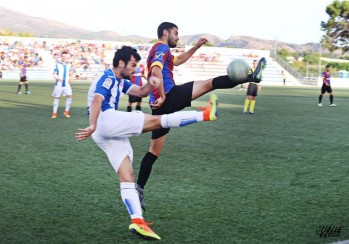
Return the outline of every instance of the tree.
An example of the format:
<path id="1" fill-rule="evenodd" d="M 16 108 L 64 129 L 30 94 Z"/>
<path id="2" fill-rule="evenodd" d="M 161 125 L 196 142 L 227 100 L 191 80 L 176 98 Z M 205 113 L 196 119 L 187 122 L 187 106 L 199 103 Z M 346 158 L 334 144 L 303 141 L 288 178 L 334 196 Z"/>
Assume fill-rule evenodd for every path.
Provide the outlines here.
<path id="1" fill-rule="evenodd" d="M 0 35 L 3 36 L 15 36 L 15 33 L 13 31 L 9 30 L 0 30 Z"/>
<path id="2" fill-rule="evenodd" d="M 286 49 L 281 49 L 280 51 L 279 49 L 278 55 L 285 60 L 286 60 L 286 57 L 290 56 L 290 54 L 288 50 Z"/>
<path id="3" fill-rule="evenodd" d="M 321 30 L 327 32 L 322 38 L 321 42 L 324 48 L 328 49 L 332 52 L 335 50 L 340 49 L 344 52 L 349 51 L 349 1 L 341 1 L 336 0 L 326 7 L 326 12 L 330 17 L 327 22 L 321 21 Z"/>
<path id="4" fill-rule="evenodd" d="M 34 35 L 28 32 L 23 32 L 23 33 L 21 32 L 17 33 L 17 34 L 11 30 L 7 30 L 7 29 L 5 30 L 0 30 L 0 36 L 11 36 L 26 37 L 34 37 Z"/>
<path id="5" fill-rule="evenodd" d="M 18 35 L 20 37 L 34 37 L 34 35 L 28 32 L 23 32 L 25 33 L 19 32 Z"/>
<path id="6" fill-rule="evenodd" d="M 319 62 L 319 54 L 317 53 L 311 53 L 309 54 L 305 54 L 304 56 L 304 60 L 302 60 L 306 63 L 311 64 L 318 64 Z"/>

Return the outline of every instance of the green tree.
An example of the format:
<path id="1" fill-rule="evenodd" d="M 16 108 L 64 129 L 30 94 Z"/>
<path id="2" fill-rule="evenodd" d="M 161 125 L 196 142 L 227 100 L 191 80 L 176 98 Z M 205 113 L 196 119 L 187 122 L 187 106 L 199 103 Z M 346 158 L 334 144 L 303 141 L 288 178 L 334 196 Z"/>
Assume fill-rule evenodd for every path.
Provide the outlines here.
<path id="1" fill-rule="evenodd" d="M 23 32 L 25 33 L 19 32 L 18 35 L 20 37 L 34 37 L 34 35 L 28 32 Z"/>
<path id="2" fill-rule="evenodd" d="M 317 53 L 312 53 L 304 55 L 304 62 L 307 62 L 309 64 L 318 64 L 319 62 L 319 54 Z"/>
<path id="3" fill-rule="evenodd" d="M 285 49 L 281 49 L 280 51 L 279 49 L 278 55 L 285 60 L 286 60 L 286 57 L 290 56 L 290 55 L 289 51 Z"/>
<path id="4" fill-rule="evenodd" d="M 331 52 L 337 49 L 342 49 L 343 53 L 349 51 L 349 1 L 341 1 L 336 0 L 326 7 L 326 13 L 330 16 L 327 22 L 321 21 L 321 30 L 327 32 L 323 36 L 321 41 L 324 48 L 329 49 Z"/>
<path id="5" fill-rule="evenodd" d="M 9 30 L 1 30 L 0 33 L 0 35 L 5 36 L 15 36 L 16 35 L 13 31 Z"/>

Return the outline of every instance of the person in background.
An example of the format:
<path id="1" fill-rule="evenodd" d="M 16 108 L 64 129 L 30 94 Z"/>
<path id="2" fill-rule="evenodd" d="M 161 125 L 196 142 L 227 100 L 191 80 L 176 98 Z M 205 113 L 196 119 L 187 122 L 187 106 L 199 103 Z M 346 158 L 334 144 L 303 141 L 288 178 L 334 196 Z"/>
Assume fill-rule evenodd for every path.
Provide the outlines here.
<path id="1" fill-rule="evenodd" d="M 131 80 L 132 83 L 136 85 L 141 86 L 143 85 L 143 78 L 146 79 L 145 70 L 145 68 L 143 64 L 138 64 L 138 66 L 136 68 L 136 72 L 132 75 Z M 132 110 L 132 104 L 136 102 L 136 110 L 140 111 L 142 110 L 141 108 L 142 98 L 140 97 L 129 95 L 128 101 L 127 112 L 131 112 Z"/>
<path id="2" fill-rule="evenodd" d="M 326 92 L 329 93 L 330 106 L 333 107 L 337 107 L 336 103 L 335 105 L 334 102 L 334 97 L 333 92 L 331 86 L 331 78 L 330 65 L 326 65 L 326 69 L 323 73 L 322 71 L 322 79 L 323 83 L 322 85 L 321 92 L 318 99 L 318 105 L 319 107 L 323 107 L 322 100 L 323 96 Z"/>
<path id="3" fill-rule="evenodd" d="M 256 102 L 256 98 L 259 90 L 261 90 L 261 88 L 260 83 L 253 82 L 249 82 L 247 90 L 247 98 L 246 98 L 244 103 L 243 114 L 253 114 L 255 113 L 254 110 Z M 252 73 L 254 72 L 257 66 L 257 59 L 253 60 L 253 64 L 252 67 L 249 72 Z M 248 110 L 249 107 L 249 112 Z"/>
<path id="4" fill-rule="evenodd" d="M 281 73 L 282 78 L 283 82 L 283 85 L 286 85 L 286 75 L 284 70 L 282 70 Z"/>
<path id="5" fill-rule="evenodd" d="M 55 119 L 56 117 L 57 119 L 57 113 L 59 105 L 59 100 L 62 95 L 67 97 L 66 100 L 65 108 L 64 113 L 64 117 L 69 118 L 70 118 L 70 112 L 69 112 L 72 102 L 72 92 L 71 83 L 70 85 L 71 80 L 74 70 L 71 63 L 68 62 L 68 60 L 69 56 L 67 52 L 63 51 L 61 54 L 61 62 L 57 62 L 54 71 L 53 75 L 56 80 L 55 86 L 52 95 L 54 97 L 53 106 L 53 112 L 51 118 Z"/>
<path id="6" fill-rule="evenodd" d="M 29 89 L 29 82 L 27 79 L 27 68 L 29 64 L 28 63 L 27 56 L 23 56 L 25 57 L 21 57 L 18 63 L 20 70 L 20 78 L 17 91 L 16 94 L 21 95 L 22 95 L 21 88 L 24 83 L 25 87 L 25 91 L 26 90 L 25 94 L 32 94 L 31 90 L 30 92 Z"/>

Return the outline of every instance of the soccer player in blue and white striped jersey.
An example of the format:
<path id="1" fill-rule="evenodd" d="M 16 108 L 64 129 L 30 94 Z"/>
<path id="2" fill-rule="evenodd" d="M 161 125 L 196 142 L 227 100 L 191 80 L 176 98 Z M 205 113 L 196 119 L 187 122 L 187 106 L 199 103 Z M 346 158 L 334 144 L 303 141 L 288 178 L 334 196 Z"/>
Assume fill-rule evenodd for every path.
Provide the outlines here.
<path id="1" fill-rule="evenodd" d="M 118 108 L 121 92 L 130 95 L 141 97 L 147 96 L 152 90 L 160 85 L 160 80 L 156 77 L 149 77 L 148 82 L 143 86 L 137 86 L 129 81 L 131 77 L 135 72 L 138 63 L 141 58 L 135 49 L 128 46 L 124 46 L 116 51 L 113 61 L 113 68 L 105 70 L 101 75 L 97 76 L 91 84 L 88 94 L 88 103 L 89 119 L 90 125 L 76 133 L 76 139 L 79 141 L 86 139 L 91 135 L 96 144 L 105 152 L 111 165 L 119 176 L 120 182 L 121 197 L 127 209 L 131 219 L 129 230 L 133 233 L 139 234 L 146 239 L 153 239 L 157 240 L 161 239 L 157 234 L 152 231 L 144 220 L 138 195 L 136 189 L 132 164 L 133 156 L 133 150 L 129 141 L 129 137 L 162 128 L 172 128 L 181 127 L 193 123 L 204 121 L 211 121 L 217 119 L 217 108 L 218 104 L 216 96 L 212 95 L 208 106 L 202 111 L 186 111 L 169 114 L 159 115 L 151 115 L 138 111 L 131 112 L 118 111 Z"/>
<path id="2" fill-rule="evenodd" d="M 72 89 L 70 84 L 72 75 L 73 73 L 72 64 L 68 62 L 69 55 L 67 52 L 63 51 L 61 55 L 62 60 L 55 65 L 55 67 L 53 75 L 56 81 L 54 89 L 52 95 L 54 97 L 52 118 L 57 118 L 57 113 L 59 105 L 59 100 L 62 95 L 67 97 L 65 106 L 64 115 L 66 118 L 70 118 L 70 112 L 69 112 L 72 102 Z"/>

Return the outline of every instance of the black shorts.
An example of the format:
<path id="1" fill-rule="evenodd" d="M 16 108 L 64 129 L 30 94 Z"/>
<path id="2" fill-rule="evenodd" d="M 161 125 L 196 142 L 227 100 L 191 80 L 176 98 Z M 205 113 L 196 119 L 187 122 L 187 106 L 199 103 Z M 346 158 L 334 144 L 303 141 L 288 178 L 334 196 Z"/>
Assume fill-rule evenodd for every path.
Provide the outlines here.
<path id="1" fill-rule="evenodd" d="M 22 76 L 21 78 L 20 76 L 20 82 L 26 82 L 27 81 L 27 77 L 26 76 Z"/>
<path id="2" fill-rule="evenodd" d="M 247 96 L 252 96 L 256 97 L 258 92 L 258 85 L 254 83 L 249 83 L 249 85 L 247 91 Z"/>
<path id="3" fill-rule="evenodd" d="M 323 84 L 321 89 L 321 93 L 323 94 L 327 92 L 330 93 L 332 92 L 331 86 L 327 86 L 324 84 Z"/>
<path id="4" fill-rule="evenodd" d="M 129 103 L 142 102 L 142 98 L 140 97 L 129 95 L 128 101 Z"/>
<path id="5" fill-rule="evenodd" d="M 181 110 L 187 107 L 191 106 L 193 86 L 193 81 L 180 85 L 175 85 L 166 95 L 166 99 L 164 103 L 160 108 L 156 109 L 152 109 L 152 114 L 155 115 L 159 115 L 173 113 Z M 167 134 L 168 133 L 170 129 L 168 128 L 164 129 L 163 127 L 163 129 L 159 129 L 154 131 L 152 131 L 152 139 L 156 139 L 161 137 Z"/>

